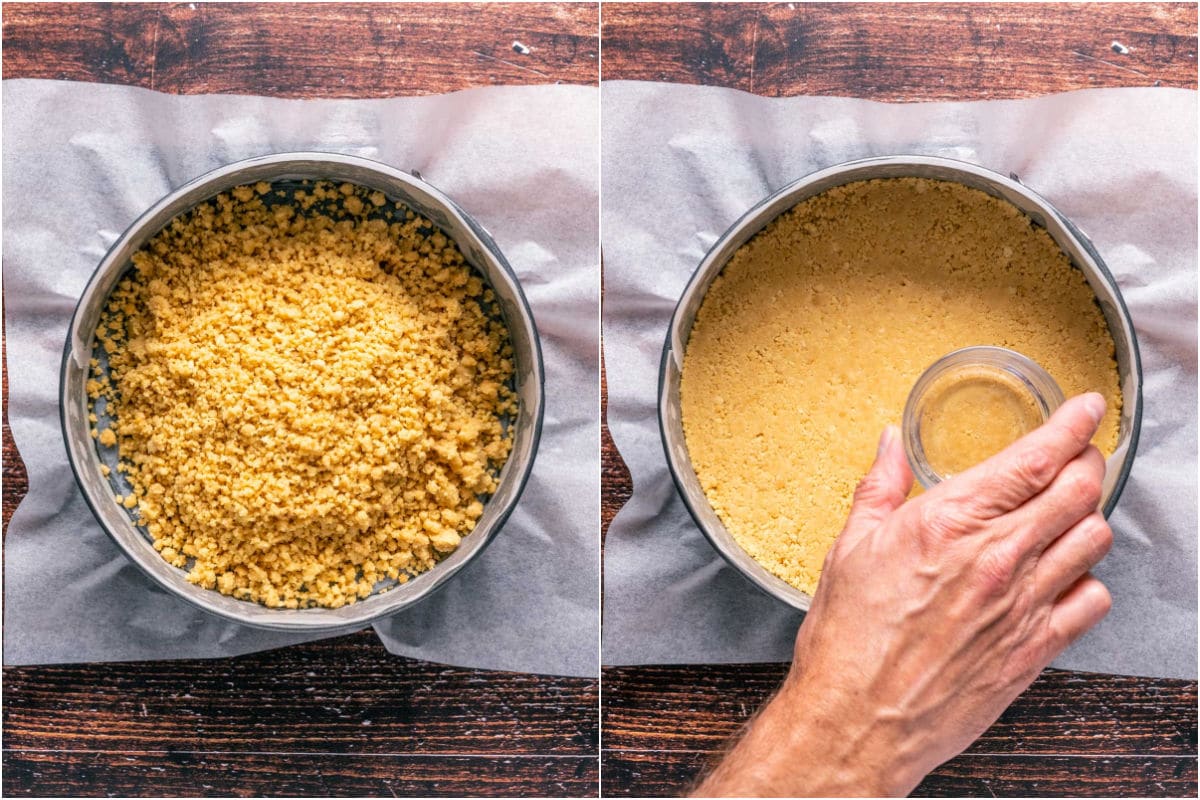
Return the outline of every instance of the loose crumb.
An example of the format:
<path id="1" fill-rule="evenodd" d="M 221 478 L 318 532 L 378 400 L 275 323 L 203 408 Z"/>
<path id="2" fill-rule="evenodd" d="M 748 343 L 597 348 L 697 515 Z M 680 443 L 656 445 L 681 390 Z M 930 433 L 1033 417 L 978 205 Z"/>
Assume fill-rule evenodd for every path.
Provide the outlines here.
<path id="1" fill-rule="evenodd" d="M 273 607 L 341 606 L 371 594 L 379 580 L 405 580 L 436 565 L 474 528 L 512 444 L 500 420 L 516 411 L 511 347 L 505 326 L 481 306 L 490 295 L 454 243 L 427 221 L 400 207 L 403 222 L 384 219 L 382 195 L 348 184 L 313 182 L 289 202 L 265 183 L 238 187 L 175 219 L 133 257 L 134 269 L 115 287 L 96 335 L 97 346 L 109 354 L 111 378 L 97 367 L 86 389 L 90 398 L 106 397 L 115 426 L 98 434 L 101 445 L 119 444 L 120 463 L 134 491 L 116 500 L 137 513 L 163 559 L 188 571 L 190 582 Z"/>
<path id="2" fill-rule="evenodd" d="M 738 544 L 773 573 L 806 593 L 814 592 L 826 552 L 844 524 L 855 487 L 873 459 L 877 438 L 886 423 L 899 423 L 907 395 L 922 371 L 948 351 L 972 345 L 1002 345 L 1031 357 L 1054 377 L 1067 396 L 1095 390 L 1107 397 L 1108 411 L 1093 441 L 1107 457 L 1116 447 L 1122 400 L 1112 338 L 1089 285 L 1049 235 L 1009 203 L 952 182 L 904 178 L 851 183 L 797 204 L 739 250 L 707 292 L 689 338 L 681 384 L 682 419 L 690 457 L 708 499 Z"/>

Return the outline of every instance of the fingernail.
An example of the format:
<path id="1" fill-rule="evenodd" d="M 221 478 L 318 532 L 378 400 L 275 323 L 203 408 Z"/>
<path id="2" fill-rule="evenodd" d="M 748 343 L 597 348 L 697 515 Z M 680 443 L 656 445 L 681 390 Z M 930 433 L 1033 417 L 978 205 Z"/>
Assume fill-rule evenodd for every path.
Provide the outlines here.
<path id="1" fill-rule="evenodd" d="M 876 458 L 882 456 L 890 447 L 896 435 L 896 426 L 892 425 L 887 425 L 884 430 L 881 436 L 878 444 Z"/>
<path id="2" fill-rule="evenodd" d="M 1084 396 L 1083 402 L 1085 409 L 1092 418 L 1094 423 L 1098 426 L 1106 413 L 1106 403 L 1102 395 L 1098 393 L 1089 393 Z"/>

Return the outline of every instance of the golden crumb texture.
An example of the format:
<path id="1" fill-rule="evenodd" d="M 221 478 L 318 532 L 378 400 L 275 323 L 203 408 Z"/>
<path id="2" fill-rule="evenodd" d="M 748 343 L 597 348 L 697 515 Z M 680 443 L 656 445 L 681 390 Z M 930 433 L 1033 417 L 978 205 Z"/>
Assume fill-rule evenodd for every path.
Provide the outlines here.
<path id="1" fill-rule="evenodd" d="M 502 321 L 487 311 L 495 299 L 450 238 L 413 212 L 359 186 L 316 182 L 285 188 L 266 183 L 236 187 L 175 219 L 133 256 L 133 267 L 110 294 L 94 343 L 108 354 L 108 372 L 95 361 L 87 390 L 92 403 L 103 396 L 114 423 L 97 434 L 99 447 L 116 447 L 133 493 L 117 501 L 133 511 L 165 561 L 187 570 L 190 582 L 274 608 L 339 607 L 370 595 L 381 580 L 406 581 L 451 553 L 476 524 L 512 444 L 500 420 L 516 412 L 511 344 Z"/>
<path id="2" fill-rule="evenodd" d="M 974 345 L 1000 345 L 1030 356 L 1053 376 L 1067 397 L 1092 390 L 1105 395 L 1109 409 L 1093 441 L 1107 457 L 1116 448 L 1122 399 L 1112 337 L 1086 279 L 1045 231 L 1010 203 L 953 182 L 898 177 L 852 183 L 821 193 L 785 212 L 735 253 L 708 291 L 690 334 L 681 382 L 682 421 L 689 454 L 707 498 L 735 540 L 765 568 L 805 593 L 814 592 L 826 553 L 844 524 L 857 483 L 869 467 L 883 426 L 900 421 L 909 390 L 927 367 L 951 350 Z"/>

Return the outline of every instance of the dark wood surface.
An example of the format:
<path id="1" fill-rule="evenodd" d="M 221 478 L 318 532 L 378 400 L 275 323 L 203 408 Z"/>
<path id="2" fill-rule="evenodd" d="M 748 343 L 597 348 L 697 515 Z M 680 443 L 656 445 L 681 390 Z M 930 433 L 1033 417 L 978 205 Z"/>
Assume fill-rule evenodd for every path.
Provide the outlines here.
<path id="1" fill-rule="evenodd" d="M 1062 6 L 1015 4 L 674 4 L 604 3 L 602 15 L 603 79 L 655 80 L 734 87 L 766 96 L 841 95 L 888 101 L 922 101 L 1018 98 L 1091 87 L 1162 85 L 1196 89 L 1196 6 L 1192 4 L 1097 4 Z M 1048 670 L 968 752 L 937 769 L 916 791 L 921 795 L 971 796 L 1195 796 L 1197 789 L 1197 682 L 1133 678 Z M 602 791 L 605 796 L 667 796 L 681 793 L 718 756 L 725 742 L 771 693 L 785 672 L 785 665 L 604 668 L 603 675 Z M 604 529 L 632 493 L 631 481 L 605 425 L 602 434 L 602 517 Z M 1129 49 L 1124 55 L 1113 50 L 1113 41 Z"/>
<path id="2" fill-rule="evenodd" d="M 64 4 L 6 3 L 3 8 L 4 77 L 46 78 L 132 85 L 176 94 L 235 93 L 293 97 L 375 97 L 440 93 L 493 84 L 596 83 L 598 78 L 598 10 L 595 4 L 466 3 L 449 5 L 422 3 L 194 3 L 162 4 Z M 530 51 L 514 51 L 515 41 Z"/>
<path id="3" fill-rule="evenodd" d="M 450 668 L 389 655 L 370 632 L 259 654 L 224 660 L 4 668 L 3 795 L 10 796 L 176 795 L 425 796 L 595 796 L 598 776 L 598 681 Z M 597 83 L 598 11 L 596 5 L 240 5 L 180 4 L 71 6 L 9 3 L 3 6 L 4 75 L 127 84 L 176 93 L 248 93 L 292 97 L 366 97 L 436 93 L 492 84 Z M 3 525 L 27 490 L 26 476 L 7 424 L 7 376 L 5 372 Z M 526 54 L 512 50 L 514 40 L 531 50 Z"/>
<path id="4" fill-rule="evenodd" d="M 1047 670 L 968 751 L 935 771 L 916 791 L 917 795 L 964 796 L 1096 796 L 1188 796 L 1196 793 L 1196 683 Z M 787 668 L 783 664 L 696 667 L 645 667 L 605 668 L 603 675 L 603 719 L 602 781 L 604 796 L 666 796 L 678 794 L 715 760 L 729 739 L 779 684 Z"/>
<path id="5" fill-rule="evenodd" d="M 9 668 L 4 671 L 4 795 L 350 795 L 595 796 L 597 770 L 597 690 L 595 681 L 459 669 L 390 656 L 370 632 L 226 660 Z"/>
<path id="6" fill-rule="evenodd" d="M 1022 97 L 1103 86 L 1196 86 L 1196 4 L 1105 3 L 1057 4 L 962 3 L 944 4 L 862 3 L 678 4 L 667 10 L 661 4 L 605 3 L 602 22 L 605 79 L 650 80 L 731 87 L 766 96 L 839 95 L 901 102 Z M 1114 52 L 1114 42 L 1129 52 Z"/>
<path id="7" fill-rule="evenodd" d="M 5 669 L 5 791 L 10 794 L 594 794 L 596 682 L 454 669 L 388 656 L 367 633 L 316 644 L 221 661 Z M 1082 9 L 989 6 L 849 7 L 723 6 L 662 9 L 605 4 L 605 77 L 732 85 L 766 95 L 837 94 L 898 101 L 1018 97 L 1089 86 L 1195 86 L 1195 7 L 1191 5 L 1092 6 Z M 378 96 L 440 92 L 492 83 L 595 82 L 595 7 L 449 7 L 340 5 L 327 7 L 163 5 L 69 9 L 8 3 L 3 10 L 6 77 L 43 77 L 124 83 L 175 92 L 239 92 L 295 96 Z M 921 788 L 926 794 L 1195 794 L 1196 684 L 1048 671 L 967 754 L 943 766 Z M 780 679 L 782 665 L 605 669 L 605 795 L 678 793 Z M 630 481 L 605 430 L 602 507 L 604 527 L 630 494 Z M 4 525 L 25 489 L 24 473 L 4 425 Z M 513 40 L 534 48 L 526 57 L 511 50 Z M 1133 49 L 1127 55 L 1112 51 L 1113 40 Z"/>

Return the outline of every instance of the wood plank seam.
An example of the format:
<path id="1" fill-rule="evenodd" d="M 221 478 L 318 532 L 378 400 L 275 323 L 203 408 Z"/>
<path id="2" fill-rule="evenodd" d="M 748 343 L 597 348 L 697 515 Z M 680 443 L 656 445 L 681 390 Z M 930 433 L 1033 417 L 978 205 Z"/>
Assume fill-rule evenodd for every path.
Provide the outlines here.
<path id="1" fill-rule="evenodd" d="M 996 752 L 972 750 L 961 755 L 975 757 L 1019 759 L 1038 758 L 1066 758 L 1088 760 L 1117 758 L 1138 760 L 1151 759 L 1184 759 L 1197 756 L 1196 753 L 1162 754 L 1136 754 L 1125 752 L 1109 752 L 1086 753 L 1060 752 Z M 641 748 L 616 747 L 603 749 L 602 754 L 613 753 L 652 754 L 713 755 L 724 753 L 724 748 L 704 749 Z"/>
<path id="2" fill-rule="evenodd" d="M 175 754 L 182 755 L 237 755 L 241 756 L 292 755 L 331 757 L 366 758 L 382 757 L 387 758 L 427 758 L 466 759 L 489 758 L 520 759 L 556 759 L 560 760 L 585 759 L 598 759 L 598 755 L 591 754 L 527 753 L 499 751 L 461 752 L 420 751 L 406 752 L 356 752 L 334 751 L 284 750 L 180 749 L 136 749 L 4 747 L 0 753 L 60 753 L 126 755 L 138 754 L 147 755 Z"/>

